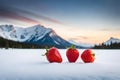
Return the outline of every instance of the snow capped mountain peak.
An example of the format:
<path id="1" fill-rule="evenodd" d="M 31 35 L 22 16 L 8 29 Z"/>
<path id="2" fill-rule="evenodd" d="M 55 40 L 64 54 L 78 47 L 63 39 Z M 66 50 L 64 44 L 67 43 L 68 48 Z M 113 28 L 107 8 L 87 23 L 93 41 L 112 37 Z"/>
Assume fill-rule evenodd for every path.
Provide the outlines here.
<path id="1" fill-rule="evenodd" d="M 120 39 L 112 37 L 110 37 L 110 40 L 120 40 Z"/>
<path id="2" fill-rule="evenodd" d="M 43 26 L 44 25 L 38 24 L 30 27 L 28 28 L 47 28 Z"/>
<path id="3" fill-rule="evenodd" d="M 34 37 L 34 41 L 36 41 L 42 38 L 47 34 L 51 32 L 51 29 L 49 28 L 47 28 L 41 25 L 37 25 L 27 28 L 26 29 L 26 33 L 30 33 L 28 35 L 30 36 L 28 40 L 26 41 L 29 41 L 33 39 Z"/>
<path id="4" fill-rule="evenodd" d="M 0 36 L 4 38 L 12 40 L 12 39 L 17 40 L 14 38 L 18 36 L 14 35 L 16 34 L 16 31 L 14 26 L 12 25 L 0 25 Z"/>
<path id="5" fill-rule="evenodd" d="M 0 25 L 0 29 L 3 31 L 7 31 L 8 32 L 14 29 L 13 25 Z"/>
<path id="6" fill-rule="evenodd" d="M 120 43 L 120 39 L 112 37 L 110 39 L 103 43 L 106 45 L 110 45 L 112 43 Z"/>
<path id="7" fill-rule="evenodd" d="M 33 27 L 24 28 L 20 27 L 16 27 L 12 25 L 0 25 L 0 36 L 4 38 L 16 41 L 23 42 L 27 40 L 31 40 L 34 36 L 36 41 L 37 40 L 43 37 L 45 37 L 43 36 L 51 31 L 51 29 L 49 28 L 47 28 L 42 25 L 38 24 L 40 25 L 31 26 Z"/>
<path id="8" fill-rule="evenodd" d="M 34 32 L 39 32 L 39 36 L 41 33 L 43 35 L 44 34 L 51 33 L 48 35 L 52 36 L 56 36 L 57 35 L 58 36 L 55 31 L 51 28 L 47 28 L 44 26 L 39 24 L 34 26 L 27 28 L 28 29 L 32 28 L 31 29 L 36 31 Z"/>

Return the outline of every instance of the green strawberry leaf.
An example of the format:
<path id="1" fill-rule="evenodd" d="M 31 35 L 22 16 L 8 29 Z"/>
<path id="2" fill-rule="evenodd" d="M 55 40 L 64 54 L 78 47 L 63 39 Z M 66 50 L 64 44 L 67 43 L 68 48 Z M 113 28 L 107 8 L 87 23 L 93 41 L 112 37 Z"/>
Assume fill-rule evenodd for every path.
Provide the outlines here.
<path id="1" fill-rule="evenodd" d="M 42 54 L 42 56 L 46 56 L 46 54 L 47 54 L 49 50 L 47 46 L 44 48 L 46 49 L 46 53 L 44 54 Z"/>
<path id="2" fill-rule="evenodd" d="M 92 56 L 95 57 L 95 55 L 96 54 L 92 53 Z"/>

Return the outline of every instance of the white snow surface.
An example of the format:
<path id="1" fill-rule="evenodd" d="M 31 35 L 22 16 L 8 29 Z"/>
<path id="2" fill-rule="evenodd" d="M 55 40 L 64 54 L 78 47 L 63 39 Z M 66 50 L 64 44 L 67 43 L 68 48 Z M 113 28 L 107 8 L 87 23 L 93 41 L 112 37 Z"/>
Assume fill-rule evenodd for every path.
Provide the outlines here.
<path id="1" fill-rule="evenodd" d="M 45 49 L 0 49 L 0 80 L 120 80 L 120 50 L 93 50 L 93 51 L 96 55 L 96 59 L 94 63 L 83 63 L 79 55 L 79 57 L 76 63 L 70 63 L 67 61 L 66 54 L 66 49 L 59 49 L 59 53 L 60 52 L 63 59 L 63 62 L 61 63 L 49 63 L 46 58 L 45 56 L 40 56 L 45 53 Z M 79 49 L 80 54 L 85 50 L 83 49 Z"/>

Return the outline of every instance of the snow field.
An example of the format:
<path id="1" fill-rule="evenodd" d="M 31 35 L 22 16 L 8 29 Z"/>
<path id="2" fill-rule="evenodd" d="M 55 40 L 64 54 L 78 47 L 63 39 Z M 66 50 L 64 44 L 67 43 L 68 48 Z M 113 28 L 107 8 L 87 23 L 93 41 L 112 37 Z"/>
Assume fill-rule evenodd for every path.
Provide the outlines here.
<path id="1" fill-rule="evenodd" d="M 4 49 L 0 49 L 0 80 L 120 80 L 120 50 L 93 50 L 93 51 L 96 55 L 96 59 L 94 63 L 83 63 L 79 55 L 79 57 L 76 63 L 70 63 L 67 61 L 66 54 L 66 49 L 59 49 L 59 53 L 60 52 L 63 59 L 63 62 L 61 63 L 49 63 L 46 58 L 47 57 L 41 56 L 41 55 L 45 53 L 45 49 L 10 49 L 6 50 Z M 83 49 L 81 49 L 79 50 L 80 54 L 85 50 Z"/>

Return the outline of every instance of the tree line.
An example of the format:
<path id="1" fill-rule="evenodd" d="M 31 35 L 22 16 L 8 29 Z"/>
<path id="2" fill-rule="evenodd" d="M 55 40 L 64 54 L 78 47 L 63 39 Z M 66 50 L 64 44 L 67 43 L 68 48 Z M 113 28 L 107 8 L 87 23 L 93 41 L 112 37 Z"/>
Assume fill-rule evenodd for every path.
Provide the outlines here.
<path id="1" fill-rule="evenodd" d="M 12 48 L 25 48 L 29 49 L 40 48 L 38 49 L 42 48 L 45 48 L 46 46 L 41 45 L 37 45 L 23 42 L 14 41 L 2 38 L 1 36 L 0 38 L 0 48 L 7 48 L 5 49 Z M 112 41 L 110 45 L 107 45 L 103 43 L 98 45 L 96 45 L 92 48 L 94 49 L 120 49 L 120 43 L 112 43 Z M 49 48 L 53 46 L 47 46 Z"/>
<path id="2" fill-rule="evenodd" d="M 95 49 L 120 49 L 120 43 L 112 43 L 111 41 L 111 44 L 107 45 L 103 43 L 102 44 L 96 45 L 92 48 Z"/>
<path id="3" fill-rule="evenodd" d="M 12 48 L 32 48 L 30 49 L 37 48 L 44 48 L 44 46 L 36 45 L 22 42 L 14 41 L 2 38 L 1 36 L 0 39 L 0 48 L 7 48 L 5 49 Z"/>

